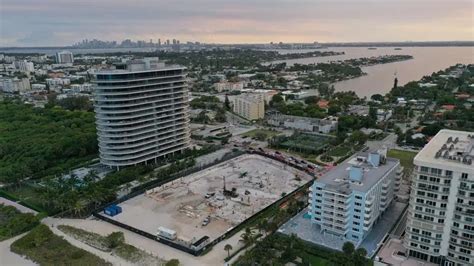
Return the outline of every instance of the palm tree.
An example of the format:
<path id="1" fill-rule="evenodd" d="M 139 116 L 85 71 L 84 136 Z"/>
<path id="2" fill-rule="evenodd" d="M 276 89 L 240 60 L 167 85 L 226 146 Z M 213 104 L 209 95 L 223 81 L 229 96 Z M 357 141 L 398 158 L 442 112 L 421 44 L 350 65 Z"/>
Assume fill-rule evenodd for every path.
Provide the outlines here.
<path id="1" fill-rule="evenodd" d="M 254 237 L 252 232 L 249 226 L 245 230 L 245 231 L 241 236 L 242 239 L 240 240 L 246 245 L 251 245 L 254 241 Z"/>
<path id="2" fill-rule="evenodd" d="M 224 250 L 228 252 L 228 257 L 227 258 L 231 257 L 230 256 L 230 252 L 233 248 L 230 244 L 226 244 L 224 247 Z"/>

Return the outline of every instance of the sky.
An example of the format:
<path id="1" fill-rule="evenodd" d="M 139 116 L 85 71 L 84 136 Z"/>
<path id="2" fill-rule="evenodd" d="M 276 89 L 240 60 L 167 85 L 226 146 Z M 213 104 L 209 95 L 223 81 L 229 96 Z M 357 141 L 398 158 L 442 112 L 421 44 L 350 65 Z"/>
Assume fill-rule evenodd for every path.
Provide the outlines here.
<path id="1" fill-rule="evenodd" d="M 178 39 L 182 41 L 198 41 L 210 43 L 256 43 L 283 42 L 364 42 L 393 41 L 429 41 L 474 40 L 474 0 L 0 0 L 0 46 L 59 46 L 70 45 L 85 39 L 118 40 L 128 39 L 137 40 Z"/>

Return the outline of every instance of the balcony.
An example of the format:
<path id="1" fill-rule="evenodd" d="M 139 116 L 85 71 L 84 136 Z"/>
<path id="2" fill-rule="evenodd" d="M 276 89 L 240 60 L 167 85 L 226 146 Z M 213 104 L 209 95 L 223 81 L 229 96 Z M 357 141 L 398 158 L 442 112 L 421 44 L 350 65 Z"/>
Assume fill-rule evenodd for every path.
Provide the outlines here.
<path id="1" fill-rule="evenodd" d="M 109 80 L 105 79 L 95 79 L 91 82 L 97 84 L 99 83 L 106 84 L 108 84 L 134 82 L 149 81 L 162 79 L 169 78 L 182 78 L 184 81 L 186 74 L 184 71 L 181 73 L 175 73 L 175 75 L 164 74 L 159 76 L 152 76 L 144 78 L 132 78 L 133 73 L 129 72 L 117 73 L 118 74 L 123 74 L 126 78 L 127 76 L 130 78 L 116 79 Z M 184 68 L 178 67 L 177 67 L 173 69 L 157 69 L 156 73 L 162 72 L 168 70 L 184 70 Z M 109 75 L 105 73 L 104 74 L 98 73 L 97 73 L 97 75 Z M 98 86 L 102 86 L 106 87 L 103 85 L 96 85 Z M 109 87 L 113 87 L 115 86 L 111 86 Z"/>

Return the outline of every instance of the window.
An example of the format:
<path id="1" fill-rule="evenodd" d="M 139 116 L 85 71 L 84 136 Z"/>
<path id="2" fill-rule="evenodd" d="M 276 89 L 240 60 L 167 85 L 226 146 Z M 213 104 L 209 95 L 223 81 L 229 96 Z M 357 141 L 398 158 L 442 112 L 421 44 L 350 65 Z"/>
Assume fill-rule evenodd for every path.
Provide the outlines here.
<path id="1" fill-rule="evenodd" d="M 461 179 L 467 179 L 468 178 L 468 174 L 466 173 L 462 173 L 461 175 Z"/>
<path id="2" fill-rule="evenodd" d="M 460 248 L 459 250 L 461 253 L 468 254 L 470 255 L 471 253 L 471 251 L 463 248 Z"/>
<path id="3" fill-rule="evenodd" d="M 422 235 L 431 237 L 432 233 L 427 231 L 422 231 Z"/>
<path id="4" fill-rule="evenodd" d="M 423 218 L 425 220 L 430 221 L 434 221 L 434 218 L 430 216 L 425 215 Z"/>
<path id="5" fill-rule="evenodd" d="M 449 179 L 445 179 L 444 182 L 444 184 L 449 185 L 451 182 L 451 180 Z"/>
<path id="6" fill-rule="evenodd" d="M 360 216 L 356 215 L 352 216 L 355 218 L 353 219 L 360 219 Z"/>
<path id="7" fill-rule="evenodd" d="M 434 175 L 440 175 L 442 174 L 442 170 L 440 169 L 435 168 L 431 168 L 431 174 Z"/>
<path id="8" fill-rule="evenodd" d="M 438 223 L 444 223 L 444 219 L 438 219 Z"/>
<path id="9" fill-rule="evenodd" d="M 353 222 L 354 225 L 360 225 L 360 223 L 358 222 Z"/>
<path id="10" fill-rule="evenodd" d="M 447 170 L 446 169 L 445 174 L 447 177 L 452 177 L 453 172 L 449 170 Z"/>
<path id="11" fill-rule="evenodd" d="M 354 209 L 355 212 L 360 213 L 362 211 L 359 209 Z"/>
<path id="12" fill-rule="evenodd" d="M 356 195 L 355 198 L 359 200 L 363 199 L 362 198 L 361 196 Z"/>
<path id="13" fill-rule="evenodd" d="M 361 203 L 355 202 L 356 207 L 357 206 L 361 206 Z"/>
<path id="14" fill-rule="evenodd" d="M 360 230 L 357 228 L 352 228 L 352 230 L 358 232 Z"/>

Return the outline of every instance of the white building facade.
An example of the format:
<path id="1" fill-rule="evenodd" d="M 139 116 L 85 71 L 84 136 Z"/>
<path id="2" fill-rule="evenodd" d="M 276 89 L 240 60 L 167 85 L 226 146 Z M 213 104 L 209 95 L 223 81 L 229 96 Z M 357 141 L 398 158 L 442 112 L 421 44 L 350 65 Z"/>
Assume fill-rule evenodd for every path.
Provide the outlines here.
<path id="1" fill-rule="evenodd" d="M 56 62 L 59 64 L 73 64 L 74 60 L 74 57 L 72 53 L 68 51 L 64 51 L 56 53 Z"/>
<path id="2" fill-rule="evenodd" d="M 408 250 L 409 255 L 432 263 L 447 265 L 474 265 L 474 133 L 449 130 L 441 130 L 418 154 L 414 160 L 415 169 L 412 178 L 409 212 L 404 245 Z"/>
<path id="3" fill-rule="evenodd" d="M 178 66 L 167 66 L 158 62 L 158 58 L 147 58 L 142 60 L 133 60 L 118 66 L 117 69 L 100 71 L 95 73 L 95 107 L 100 156 L 101 162 L 108 166 L 118 168 L 143 163 L 156 162 L 159 158 L 181 152 L 190 146 L 188 103 L 188 92 L 185 82 L 185 68 Z"/>
<path id="4" fill-rule="evenodd" d="M 399 160 L 386 157 L 386 149 L 371 153 L 359 153 L 348 161 L 339 165 L 315 181 L 310 190 L 310 207 L 309 212 L 312 223 L 319 225 L 319 230 L 324 234 L 328 234 L 344 241 L 351 241 L 358 247 L 370 232 L 378 219 L 390 205 L 400 184 L 402 173 Z"/>

